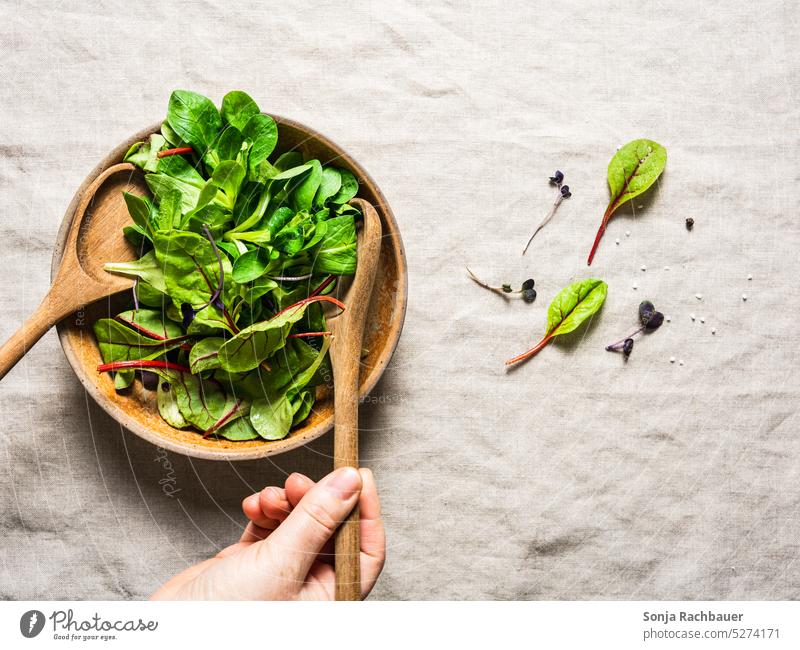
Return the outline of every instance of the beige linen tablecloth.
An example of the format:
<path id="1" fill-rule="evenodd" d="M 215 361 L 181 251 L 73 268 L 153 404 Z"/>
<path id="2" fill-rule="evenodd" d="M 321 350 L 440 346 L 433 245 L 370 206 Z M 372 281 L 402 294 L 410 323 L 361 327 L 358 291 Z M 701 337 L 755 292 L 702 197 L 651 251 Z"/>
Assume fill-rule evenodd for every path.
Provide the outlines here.
<path id="1" fill-rule="evenodd" d="M 219 1 L 163 3 L 1 2 L 0 49 L 0 335 L 5 338 L 35 307 L 48 286 L 50 253 L 62 214 L 79 182 L 114 144 L 164 114 L 171 89 L 190 88 L 220 101 L 227 89 L 244 88 L 268 111 L 292 117 L 325 132 L 362 162 L 384 190 L 402 228 L 409 264 L 410 298 L 404 334 L 391 367 L 363 410 L 362 457 L 379 479 L 389 543 L 387 565 L 373 595 L 381 599 L 794 598 L 800 595 L 800 442 L 798 438 L 798 116 L 798 8 L 794 2 L 568 2 L 231 3 Z M 329 470 L 330 438 L 272 460 L 234 465 L 194 461 L 161 451 L 123 430 L 88 400 L 50 332 L 0 385 L 0 595 L 4 598 L 146 598 L 164 579 L 232 542 L 242 530 L 241 498 L 297 469 L 318 478 Z M 650 196 L 614 217 L 591 270 L 584 262 L 608 197 L 605 166 L 617 147 L 635 137 L 651 137 L 669 149 L 667 170 Z M 590 273 L 609 282 L 607 305 L 591 325 L 510 374 L 502 362 L 535 342 L 544 330 L 547 304 L 561 287 Z M 637 304 L 649 297 L 672 321 L 638 343 L 628 363 L 602 348 L 635 326 Z M 466 264 L 493 282 L 536 279 L 537 303 L 506 302 L 466 279 Z M 546 178 L 558 167 L 574 192 L 522 259 L 519 249 L 554 197 Z"/>

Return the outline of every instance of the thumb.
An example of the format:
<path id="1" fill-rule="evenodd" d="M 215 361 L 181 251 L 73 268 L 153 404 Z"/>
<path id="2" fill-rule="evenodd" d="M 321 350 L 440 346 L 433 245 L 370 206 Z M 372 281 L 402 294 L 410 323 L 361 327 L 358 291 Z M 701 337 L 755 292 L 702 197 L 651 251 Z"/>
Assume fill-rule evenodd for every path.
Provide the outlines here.
<path id="1" fill-rule="evenodd" d="M 305 495 L 287 518 L 263 543 L 270 547 L 269 555 L 278 559 L 282 569 L 281 574 L 288 579 L 304 583 L 311 566 L 324 545 L 333 535 L 339 525 L 357 504 L 362 484 L 361 474 L 353 467 L 344 467 L 333 472 L 319 482 Z"/>

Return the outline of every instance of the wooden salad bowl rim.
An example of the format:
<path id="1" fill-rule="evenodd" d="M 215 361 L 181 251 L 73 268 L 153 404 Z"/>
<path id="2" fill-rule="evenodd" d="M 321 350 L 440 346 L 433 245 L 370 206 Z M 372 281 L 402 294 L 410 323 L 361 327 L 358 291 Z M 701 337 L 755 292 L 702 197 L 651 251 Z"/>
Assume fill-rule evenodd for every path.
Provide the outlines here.
<path id="1" fill-rule="evenodd" d="M 260 440 L 241 442 L 203 438 L 197 431 L 173 429 L 159 417 L 152 393 L 138 387 L 138 392 L 116 393 L 108 373 L 100 374 L 96 368 L 101 359 L 91 327 L 95 318 L 112 316 L 116 312 L 112 304 L 115 297 L 90 305 L 61 321 L 57 326 L 58 335 L 67 360 L 87 392 L 107 414 L 128 430 L 159 447 L 195 458 L 226 461 L 258 459 L 282 453 L 300 447 L 330 431 L 334 424 L 332 391 L 322 390 L 310 418 L 280 441 Z M 362 359 L 359 393 L 362 399 L 373 390 L 391 359 L 400 337 L 406 310 L 408 288 L 406 259 L 400 232 L 393 214 L 378 186 L 361 165 L 327 137 L 296 121 L 273 115 L 279 130 L 278 152 L 297 149 L 319 157 L 323 163 L 333 162 L 352 171 L 360 182 L 358 196 L 372 203 L 381 218 L 383 231 L 380 260 L 365 331 L 366 356 Z M 51 278 L 54 278 L 62 257 L 72 219 L 81 196 L 87 186 L 106 168 L 121 161 L 131 145 L 160 130 L 160 121 L 130 137 L 113 149 L 92 171 L 77 190 L 63 217 L 52 257 Z"/>

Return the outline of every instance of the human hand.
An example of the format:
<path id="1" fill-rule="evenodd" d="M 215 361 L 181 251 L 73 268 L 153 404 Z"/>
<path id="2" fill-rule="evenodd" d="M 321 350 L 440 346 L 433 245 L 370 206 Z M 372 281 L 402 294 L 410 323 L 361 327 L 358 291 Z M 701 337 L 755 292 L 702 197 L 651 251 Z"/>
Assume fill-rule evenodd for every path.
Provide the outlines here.
<path id="1" fill-rule="evenodd" d="M 374 477 L 369 469 L 340 468 L 317 483 L 297 472 L 287 477 L 284 488 L 269 487 L 244 499 L 241 507 L 250 521 L 238 543 L 223 549 L 217 556 L 187 569 L 171 579 L 153 594 L 152 599 L 191 600 L 333 600 L 335 579 L 331 540 L 338 524 L 359 504 L 360 518 L 362 598 L 369 594 L 382 569 L 385 556 L 385 538 Z"/>

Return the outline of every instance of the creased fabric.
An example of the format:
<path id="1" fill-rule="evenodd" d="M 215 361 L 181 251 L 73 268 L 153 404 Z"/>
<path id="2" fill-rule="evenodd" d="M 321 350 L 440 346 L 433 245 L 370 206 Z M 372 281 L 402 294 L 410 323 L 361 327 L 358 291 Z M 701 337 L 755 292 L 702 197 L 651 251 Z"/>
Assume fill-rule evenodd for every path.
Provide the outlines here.
<path id="1" fill-rule="evenodd" d="M 408 256 L 410 297 L 405 330 L 391 366 L 363 411 L 362 456 L 377 476 L 389 538 L 387 565 L 372 597 L 388 599 L 782 599 L 800 596 L 798 302 L 798 13 L 793 2 L 727 2 L 636 5 L 622 2 L 498 3 L 230 3 L 220 1 L 84 4 L 13 1 L 0 4 L 0 206 L 0 334 L 4 339 L 32 312 L 48 286 L 51 251 L 61 216 L 79 182 L 111 146 L 164 115 L 171 89 L 190 88 L 219 101 L 228 89 L 246 89 L 265 110 L 307 123 L 343 145 L 380 184 L 400 223 Z M 171 575 L 236 540 L 245 523 L 238 504 L 244 496 L 297 470 L 318 478 L 329 470 L 330 438 L 272 460 L 234 465 L 196 461 L 165 453 L 124 431 L 86 397 L 50 332 L 0 384 L 0 598 L 144 598 Z M 638 136 L 657 140 L 669 151 L 666 171 L 654 189 L 613 217 L 591 269 L 584 263 L 608 199 L 606 165 L 617 147 Z M 608 300 L 592 323 L 511 372 L 502 363 L 536 342 L 545 329 L 547 305 L 558 290 L 575 279 L 594 276 L 609 282 Z M 672 319 L 637 343 L 628 363 L 603 348 L 636 327 L 637 304 L 646 297 Z M 538 298 L 533 306 L 485 292 L 466 278 L 465 265 L 497 284 L 535 278 Z M 561 168 L 573 193 L 522 258 L 521 248 L 556 196 L 546 178 Z"/>

